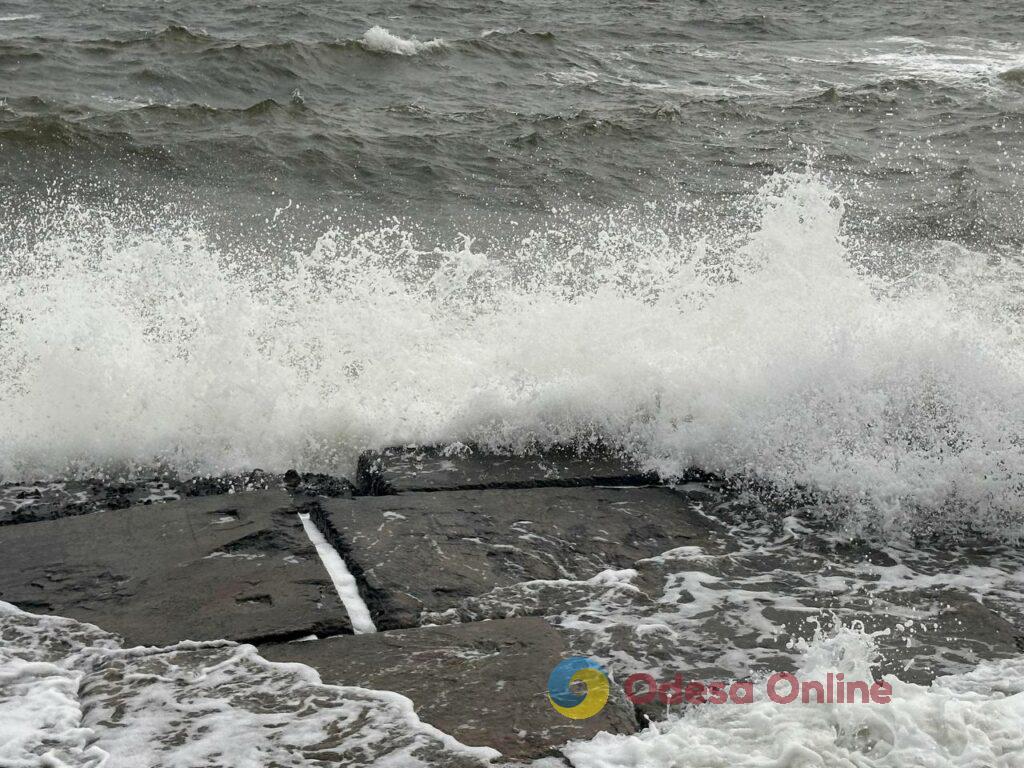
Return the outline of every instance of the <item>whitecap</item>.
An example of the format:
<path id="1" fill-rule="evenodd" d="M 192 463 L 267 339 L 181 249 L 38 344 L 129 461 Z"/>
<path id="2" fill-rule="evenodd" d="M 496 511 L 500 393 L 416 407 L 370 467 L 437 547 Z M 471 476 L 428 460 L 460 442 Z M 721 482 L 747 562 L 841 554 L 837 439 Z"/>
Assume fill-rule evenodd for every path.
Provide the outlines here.
<path id="1" fill-rule="evenodd" d="M 414 38 L 408 39 L 392 34 L 388 29 L 376 25 L 365 32 L 361 40 L 362 45 L 368 50 L 380 53 L 388 53 L 409 56 L 415 55 L 425 51 L 435 50 L 445 47 L 446 43 L 442 39 L 436 38 L 429 41 L 420 41 Z"/>

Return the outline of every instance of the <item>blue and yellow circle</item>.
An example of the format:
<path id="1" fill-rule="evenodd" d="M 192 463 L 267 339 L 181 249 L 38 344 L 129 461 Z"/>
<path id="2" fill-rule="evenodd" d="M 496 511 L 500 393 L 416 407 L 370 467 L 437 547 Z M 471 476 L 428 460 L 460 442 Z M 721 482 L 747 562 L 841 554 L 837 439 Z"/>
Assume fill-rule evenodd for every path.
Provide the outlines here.
<path id="1" fill-rule="evenodd" d="M 552 671 L 548 680 L 548 697 L 554 709 L 566 717 L 579 720 L 595 716 L 605 705 L 609 697 L 609 686 L 608 675 L 601 665 L 586 657 L 571 657 L 560 662 Z M 570 687 L 572 683 L 583 683 L 586 689 L 586 693 L 576 693 Z"/>

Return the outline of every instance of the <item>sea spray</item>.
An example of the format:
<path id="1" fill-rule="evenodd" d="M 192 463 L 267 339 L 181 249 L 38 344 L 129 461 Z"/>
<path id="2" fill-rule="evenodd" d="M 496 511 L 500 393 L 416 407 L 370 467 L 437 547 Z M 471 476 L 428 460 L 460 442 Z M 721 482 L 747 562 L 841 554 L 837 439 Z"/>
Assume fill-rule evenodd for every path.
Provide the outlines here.
<path id="1" fill-rule="evenodd" d="M 94 472 L 110 466 L 164 466 L 183 472 L 298 468 L 346 473 L 359 449 L 391 443 L 469 441 L 511 450 L 602 441 L 669 477 L 692 467 L 816 493 L 841 515 L 890 526 L 949 520 L 1011 538 L 1020 534 L 1024 370 L 1012 254 L 987 254 L 966 273 L 921 269 L 909 277 L 863 266 L 878 259 L 873 245 L 844 236 L 844 200 L 814 173 L 772 178 L 736 219 L 717 221 L 681 205 L 664 228 L 639 218 L 610 215 L 583 221 L 553 217 L 550 227 L 482 247 L 468 235 L 445 249 L 422 246 L 411 228 L 397 222 L 362 232 L 326 231 L 312 247 L 266 264 L 183 223 L 101 214 L 68 205 L 53 215 L 41 237 L 30 237 L 8 220 L 0 262 L 0 472 L 4 480 Z M 918 264 L 943 264 L 941 243 Z"/>

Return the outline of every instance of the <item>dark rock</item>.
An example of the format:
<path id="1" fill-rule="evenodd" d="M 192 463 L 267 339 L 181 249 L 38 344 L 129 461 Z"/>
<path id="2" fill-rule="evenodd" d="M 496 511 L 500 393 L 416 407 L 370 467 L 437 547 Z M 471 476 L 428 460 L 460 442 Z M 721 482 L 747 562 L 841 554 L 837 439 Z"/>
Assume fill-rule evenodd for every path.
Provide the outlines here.
<path id="1" fill-rule="evenodd" d="M 238 493 L 256 490 L 265 490 L 280 487 L 282 480 L 280 476 L 268 473 L 256 468 L 246 475 L 198 476 L 190 479 L 180 484 L 180 494 L 186 496 L 198 496 L 217 495 L 227 493 Z"/>
<path id="2" fill-rule="evenodd" d="M 308 496 L 323 496 L 331 498 L 352 498 L 355 493 L 355 487 L 346 479 L 318 473 L 305 473 L 297 476 L 297 481 L 289 488 L 293 493 Z"/>
<path id="3" fill-rule="evenodd" d="M 187 639 L 227 639 L 249 641 L 351 631 L 346 612 L 301 525 L 293 498 L 284 492 L 270 491 L 217 496 L 97 512 L 93 515 L 0 528 L 0 599 L 26 609 L 72 617 L 120 634 L 131 644 L 164 645 Z"/>
<path id="4" fill-rule="evenodd" d="M 881 672 L 893 674 L 906 681 L 929 685 L 938 676 L 960 666 L 970 668 L 985 660 L 1015 657 L 1024 651 L 1024 628 L 1016 627 L 990 608 L 958 589 L 923 589 L 887 596 L 890 601 L 919 609 L 934 606 L 930 620 L 917 621 L 909 632 L 896 632 L 896 626 L 907 624 L 904 616 L 875 612 L 863 618 L 865 626 L 873 631 L 890 630 L 896 638 L 909 638 L 909 642 L 878 643 L 884 650 L 880 666 Z"/>
<path id="5" fill-rule="evenodd" d="M 53 481 L 24 484 L 8 484 L 0 487 L 0 526 L 5 525 L 56 519 L 86 514 L 106 509 L 121 509 L 137 504 L 148 504 L 154 501 L 178 499 L 182 494 L 174 481 L 164 478 L 155 477 L 147 480 L 140 480 L 128 483 L 119 481 L 104 481 L 97 479 L 77 481 Z"/>
<path id="6" fill-rule="evenodd" d="M 260 654 L 271 661 L 304 663 L 317 669 L 324 683 L 397 691 L 411 699 L 420 718 L 468 745 L 493 747 L 509 758 L 532 758 L 554 753 L 558 746 L 570 740 L 591 738 L 600 731 L 631 734 L 636 728 L 634 716 L 618 687 L 612 684 L 613 694 L 605 708 L 591 719 L 572 720 L 554 711 L 547 699 L 547 679 L 553 667 L 570 654 L 558 632 L 540 618 L 520 618 L 467 624 L 413 629 L 260 647 Z"/>
<path id="7" fill-rule="evenodd" d="M 604 570 L 631 567 L 636 560 L 689 544 L 703 544 L 718 534 L 708 521 L 693 511 L 683 496 L 665 488 L 543 488 L 523 490 L 459 491 L 322 501 L 313 519 L 350 565 L 378 629 L 418 626 L 421 613 L 454 609 L 461 600 L 512 584 L 539 579 L 587 579 Z"/>
<path id="8" fill-rule="evenodd" d="M 657 482 L 657 476 L 643 472 L 628 461 L 611 453 L 596 451 L 583 455 L 568 449 L 546 451 L 540 455 L 497 455 L 466 446 L 455 447 L 432 447 L 394 448 L 364 453 L 359 459 L 357 471 L 357 486 L 360 493 L 374 495 L 411 491 L 423 491 L 551 487 L 573 487 L 597 485 L 645 485 Z"/>
<path id="9" fill-rule="evenodd" d="M 246 474 L 211 476 L 197 476 L 184 481 L 160 476 L 128 482 L 93 479 L 78 481 L 50 481 L 31 484 L 11 484 L 0 486 L 0 526 L 77 516 L 107 509 L 123 509 L 136 505 L 145 505 L 188 497 L 211 496 L 277 489 L 290 491 L 299 496 L 351 497 L 356 489 L 347 479 L 317 473 L 299 473 L 292 469 L 283 476 L 268 473 L 258 469 Z"/>

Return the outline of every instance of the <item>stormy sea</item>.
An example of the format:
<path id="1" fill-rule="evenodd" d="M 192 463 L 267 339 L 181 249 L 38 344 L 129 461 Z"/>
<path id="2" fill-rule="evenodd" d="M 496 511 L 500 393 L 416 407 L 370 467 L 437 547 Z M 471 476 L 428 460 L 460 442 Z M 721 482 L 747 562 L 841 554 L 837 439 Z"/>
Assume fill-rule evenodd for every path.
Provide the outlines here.
<path id="1" fill-rule="evenodd" d="M 1024 764 L 1024 5 L 989 0 L 592 2 L 368 1 L 0 0 L 0 767 L 415 766 L 1014 768 Z M 890 703 L 620 703 L 623 719 L 542 743 L 531 728 L 468 726 L 389 680 L 366 635 L 495 626 L 502 620 L 591 660 L 619 687 L 630 673 L 762 682 L 775 671 L 889 681 Z M 180 509 L 192 542 L 200 513 L 229 529 L 269 496 L 302 500 L 291 513 L 253 511 L 262 532 L 191 555 L 223 585 L 241 567 L 252 585 L 271 567 L 324 568 L 316 609 L 341 623 L 256 625 L 283 603 L 273 588 L 236 599 L 252 629 L 217 618 L 165 635 L 151 629 L 174 615 L 144 596 L 201 593 L 154 568 L 144 580 L 131 569 L 175 548 L 141 532 Z M 459 473 L 469 458 L 541 462 L 543 478 L 454 482 L 450 487 L 361 485 L 357 475 L 384 477 L 391 447 L 430 447 L 407 465 Z M 350 638 L 371 675 L 292 661 L 294 650 Z M 453 673 L 487 655 L 480 639 L 435 679 L 436 700 L 478 696 Z M 561 475 L 575 458 L 600 454 L 629 468 L 585 481 Z M 455 513 L 500 498 L 510 522 L 468 530 Z M 471 543 L 507 565 L 485 588 L 472 588 Z M 415 592 L 455 561 L 466 571 L 457 587 Z M 139 635 L 105 616 L 134 616 L 135 602 L 154 614 Z M 540 714 L 555 728 L 571 724 L 551 707 L 538 660 Z M 489 679 L 502 697 L 526 678 Z M 686 512 L 661 512 L 663 492 Z M 616 535 L 615 509 L 633 526 Z"/>

